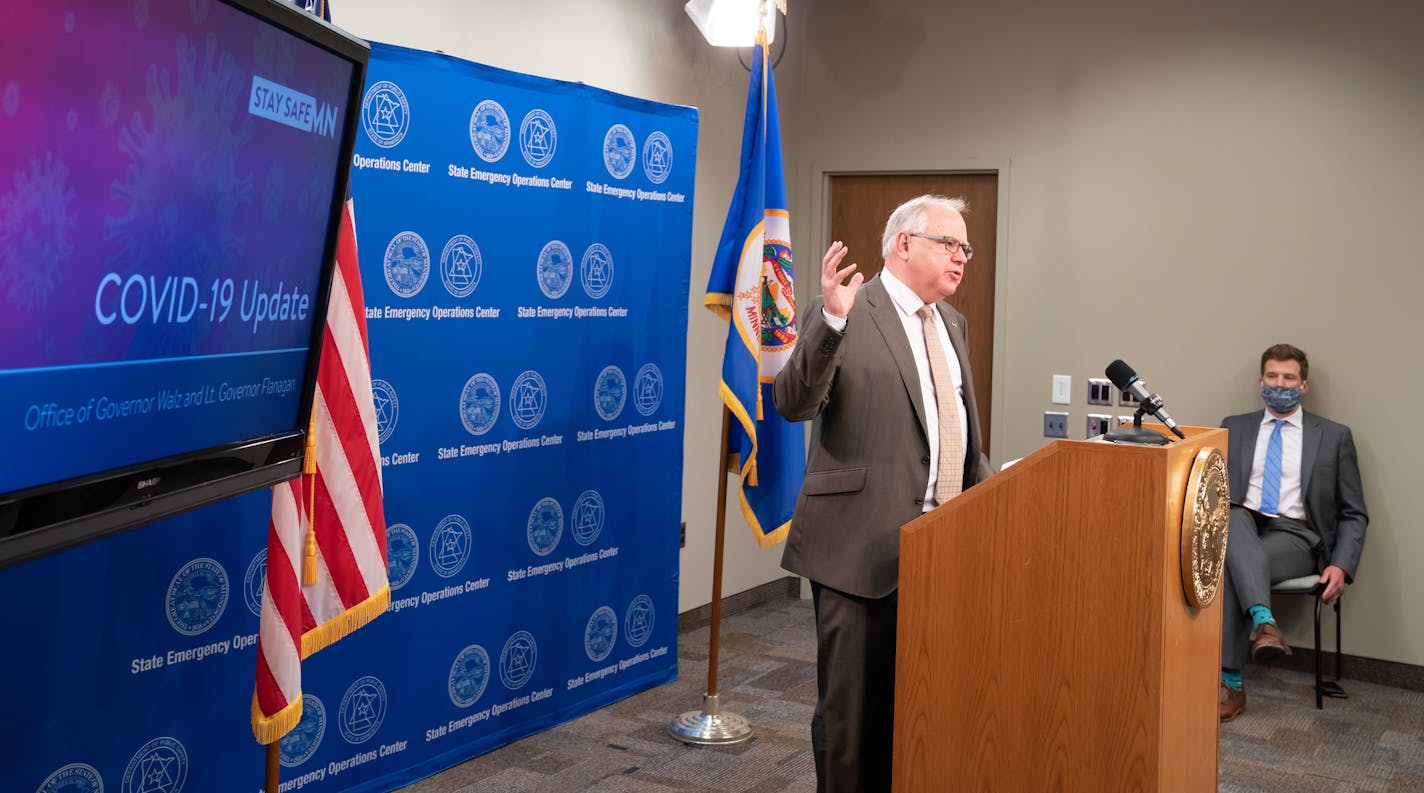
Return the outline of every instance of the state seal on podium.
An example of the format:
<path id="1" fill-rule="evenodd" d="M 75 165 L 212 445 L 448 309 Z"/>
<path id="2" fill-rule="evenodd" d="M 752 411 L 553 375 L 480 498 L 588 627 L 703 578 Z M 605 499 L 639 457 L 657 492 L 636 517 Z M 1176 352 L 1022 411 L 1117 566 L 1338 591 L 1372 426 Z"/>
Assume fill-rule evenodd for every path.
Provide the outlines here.
<path id="1" fill-rule="evenodd" d="M 1216 597 L 1223 573 L 1231 504 L 1229 485 L 1224 456 L 1218 448 L 1203 448 L 1197 454 L 1188 475 L 1181 526 L 1180 571 L 1183 588 L 1189 605 L 1195 608 L 1206 608 Z"/>

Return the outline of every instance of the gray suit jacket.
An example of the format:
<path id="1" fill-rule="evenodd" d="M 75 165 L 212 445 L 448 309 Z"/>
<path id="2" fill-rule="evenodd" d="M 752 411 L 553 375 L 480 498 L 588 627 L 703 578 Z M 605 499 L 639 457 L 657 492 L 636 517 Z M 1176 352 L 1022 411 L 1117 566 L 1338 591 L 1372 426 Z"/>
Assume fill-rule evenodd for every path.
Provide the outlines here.
<path id="1" fill-rule="evenodd" d="M 1361 557 L 1368 521 L 1355 447 L 1350 429 L 1346 426 L 1305 411 L 1303 418 L 1303 443 L 1301 461 L 1302 490 L 1307 523 L 1324 541 L 1325 563 L 1337 566 L 1344 570 L 1349 581 L 1353 581 Z M 1258 435 L 1264 415 L 1264 410 L 1227 417 L 1221 425 L 1229 431 L 1228 452 L 1229 482 L 1234 503 L 1239 503 L 1247 491 Z"/>
<path id="2" fill-rule="evenodd" d="M 899 527 L 922 513 L 930 460 L 919 374 L 899 315 L 879 277 L 863 285 L 849 314 L 845 333 L 837 333 L 826 324 L 822 314 L 823 300 L 818 295 L 802 313 L 799 343 L 774 383 L 776 409 L 789 421 L 814 420 L 806 471 L 782 559 L 783 568 L 836 590 L 863 597 L 884 597 L 898 589 Z M 960 364 L 969 426 L 963 485 L 966 489 L 991 474 L 982 450 L 982 437 L 969 364 L 965 319 L 945 303 L 937 304 Z"/>

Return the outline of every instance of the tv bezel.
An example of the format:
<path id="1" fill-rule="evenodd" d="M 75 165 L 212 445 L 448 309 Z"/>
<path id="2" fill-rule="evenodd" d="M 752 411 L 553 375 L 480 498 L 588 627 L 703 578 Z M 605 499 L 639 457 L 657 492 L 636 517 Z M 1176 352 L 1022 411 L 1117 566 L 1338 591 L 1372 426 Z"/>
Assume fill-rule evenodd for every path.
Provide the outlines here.
<path id="1" fill-rule="evenodd" d="M 308 355 L 295 429 L 253 437 L 0 494 L 0 570 L 148 523 L 295 478 L 302 472 L 335 262 L 335 256 L 349 180 L 370 49 L 366 42 L 283 0 L 219 0 L 349 61 L 353 68 L 323 252 Z"/>

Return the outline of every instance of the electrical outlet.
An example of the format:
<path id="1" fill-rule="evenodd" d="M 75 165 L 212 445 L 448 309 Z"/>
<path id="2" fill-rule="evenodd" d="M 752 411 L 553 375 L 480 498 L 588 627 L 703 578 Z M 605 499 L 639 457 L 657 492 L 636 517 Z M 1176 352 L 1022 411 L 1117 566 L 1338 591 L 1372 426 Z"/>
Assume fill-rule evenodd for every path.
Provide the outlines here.
<path id="1" fill-rule="evenodd" d="M 1112 416 L 1105 414 L 1088 414 L 1086 422 L 1086 438 L 1090 439 L 1108 433 Z"/>
<path id="2" fill-rule="evenodd" d="M 1044 419 L 1043 430 L 1044 437 L 1059 438 L 1068 438 L 1068 432 L 1067 428 L 1069 415 L 1067 412 L 1045 411 L 1043 415 Z"/>
<path id="3" fill-rule="evenodd" d="M 1126 426 L 1132 426 L 1133 422 L 1133 416 L 1129 415 L 1120 415 L 1115 417 L 1114 429 Z"/>
<path id="4" fill-rule="evenodd" d="M 1087 403 L 1097 405 L 1112 405 L 1112 386 L 1111 381 L 1103 378 L 1088 378 L 1088 392 Z"/>
<path id="5" fill-rule="evenodd" d="M 1139 404 L 1139 401 L 1130 391 L 1124 390 L 1119 391 L 1119 406 L 1134 407 Z"/>

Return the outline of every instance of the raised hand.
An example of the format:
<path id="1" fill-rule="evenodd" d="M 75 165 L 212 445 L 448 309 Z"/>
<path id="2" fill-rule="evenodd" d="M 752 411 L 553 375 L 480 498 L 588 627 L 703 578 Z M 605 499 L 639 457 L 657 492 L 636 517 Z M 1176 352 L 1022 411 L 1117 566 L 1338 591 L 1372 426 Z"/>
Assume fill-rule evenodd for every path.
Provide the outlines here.
<path id="1" fill-rule="evenodd" d="M 855 272 L 858 266 L 854 263 L 841 267 L 841 263 L 848 253 L 848 249 L 841 241 L 834 241 L 822 259 L 821 290 L 824 301 L 824 308 L 829 315 L 843 318 L 847 316 L 854 303 L 856 295 L 864 279 L 863 273 Z M 843 283 L 847 275 L 854 273 L 848 283 Z"/>

